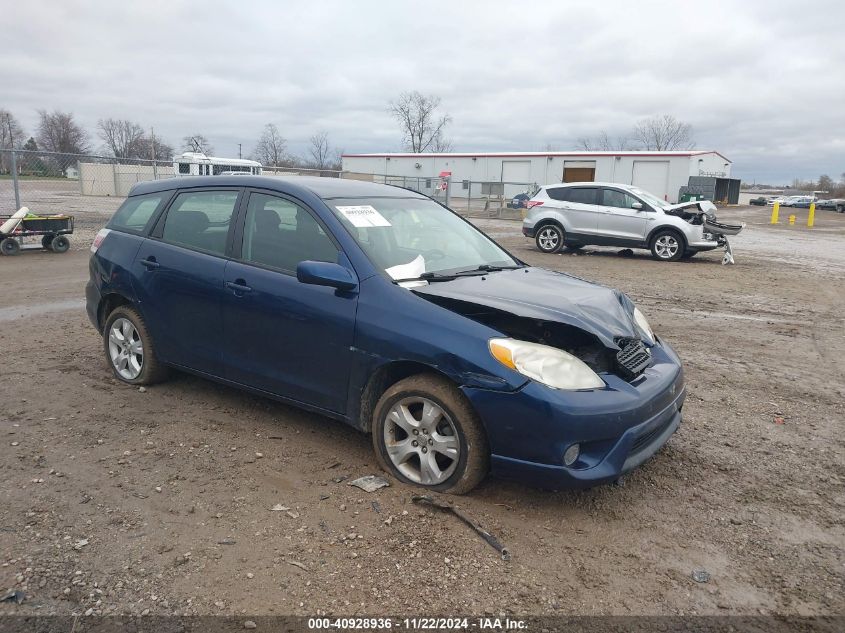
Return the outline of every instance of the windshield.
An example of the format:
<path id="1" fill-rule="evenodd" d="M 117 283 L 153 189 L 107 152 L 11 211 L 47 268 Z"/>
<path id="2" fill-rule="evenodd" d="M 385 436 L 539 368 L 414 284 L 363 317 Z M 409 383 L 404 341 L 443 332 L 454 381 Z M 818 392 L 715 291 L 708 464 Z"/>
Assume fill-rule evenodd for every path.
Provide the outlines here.
<path id="1" fill-rule="evenodd" d="M 667 202 L 648 192 L 637 188 L 632 188 L 629 190 L 642 199 L 651 206 L 657 209 L 661 209 L 668 205 Z"/>
<path id="2" fill-rule="evenodd" d="M 424 273 L 451 273 L 473 270 L 486 266 L 497 267 L 521 266 L 496 244 L 458 216 L 435 202 L 427 199 L 390 198 L 327 200 L 333 212 L 346 226 L 373 263 L 395 280 L 417 278 Z"/>

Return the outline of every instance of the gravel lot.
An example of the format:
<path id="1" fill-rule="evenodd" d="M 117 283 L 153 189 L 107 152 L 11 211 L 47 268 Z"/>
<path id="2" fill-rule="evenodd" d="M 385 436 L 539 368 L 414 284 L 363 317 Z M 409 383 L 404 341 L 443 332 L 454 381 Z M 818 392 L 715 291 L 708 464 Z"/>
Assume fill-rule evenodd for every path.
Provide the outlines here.
<path id="1" fill-rule="evenodd" d="M 579 492 L 546 492 L 492 479 L 455 503 L 504 542 L 514 556 L 508 563 L 457 519 L 411 504 L 413 489 L 396 482 L 370 495 L 348 485 L 348 479 L 379 472 L 368 438 L 338 423 L 184 374 L 142 392 L 115 381 L 105 365 L 100 340 L 81 309 L 89 242 L 119 200 L 57 196 L 48 190 L 33 210 L 76 212 L 78 231 L 69 254 L 28 253 L 0 260 L 4 288 L 0 316 L 1 381 L 0 442 L 0 587 L 25 591 L 26 602 L 0 604 L 0 614 L 452 614 L 842 614 L 845 610 L 845 486 L 845 317 L 845 216 L 821 210 L 815 229 L 766 226 L 767 209 L 735 208 L 721 216 L 750 222 L 747 230 L 733 241 L 737 265 L 721 266 L 718 252 L 670 265 L 653 261 L 643 252 L 624 258 L 614 249 L 587 249 L 586 254 L 542 255 L 520 234 L 518 222 L 476 220 L 483 228 L 531 264 L 567 271 L 627 291 L 685 361 L 689 390 L 684 423 L 665 449 L 618 485 Z M 693 570 L 707 570 L 710 582 L 694 582 Z"/>

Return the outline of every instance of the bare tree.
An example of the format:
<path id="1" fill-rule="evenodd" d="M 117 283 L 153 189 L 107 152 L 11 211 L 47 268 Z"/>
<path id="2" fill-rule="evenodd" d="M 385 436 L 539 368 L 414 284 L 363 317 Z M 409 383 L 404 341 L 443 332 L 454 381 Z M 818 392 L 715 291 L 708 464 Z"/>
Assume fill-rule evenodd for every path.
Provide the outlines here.
<path id="1" fill-rule="evenodd" d="M 143 127 L 137 123 L 124 119 L 115 119 L 109 118 L 99 120 L 97 125 L 99 137 L 104 141 L 109 152 L 117 158 L 129 159 L 144 157 L 147 144 Z"/>
<path id="2" fill-rule="evenodd" d="M 202 153 L 206 155 L 211 155 L 214 151 L 213 147 L 208 139 L 202 134 L 197 133 L 183 137 L 183 151 L 190 152 Z"/>
<path id="3" fill-rule="evenodd" d="M 308 153 L 310 157 L 310 162 L 316 169 L 324 169 L 329 156 L 329 147 L 328 134 L 325 132 L 320 132 L 310 137 L 309 141 L 310 143 Z"/>
<path id="4" fill-rule="evenodd" d="M 578 148 L 587 151 L 624 151 L 633 149 L 628 138 L 621 135 L 612 140 L 606 131 L 602 131 L 595 137 L 580 137 L 577 142 Z"/>
<path id="5" fill-rule="evenodd" d="M 633 130 L 633 136 L 644 149 L 660 151 L 680 149 L 692 149 L 695 145 L 692 135 L 692 126 L 676 119 L 671 115 L 665 114 L 655 116 L 640 121 Z"/>
<path id="6" fill-rule="evenodd" d="M 423 95 L 417 91 L 403 92 L 395 102 L 390 102 L 388 111 L 398 122 L 403 135 L 403 144 L 408 151 L 415 153 L 430 151 L 442 152 L 451 150 L 452 144 L 445 136 L 445 128 L 451 121 L 451 117 L 447 114 L 438 116 L 437 111 L 441 101 L 439 97 L 432 95 Z"/>
<path id="7" fill-rule="evenodd" d="M 154 159 L 160 161 L 171 161 L 174 155 L 174 148 L 157 136 L 149 136 L 145 135 L 141 140 L 142 146 L 139 157 L 146 159 Z"/>
<path id="8" fill-rule="evenodd" d="M 89 151 L 88 135 L 82 127 L 75 122 L 72 113 L 65 113 L 57 110 L 51 113 L 44 110 L 39 110 L 39 122 L 37 134 L 38 145 L 42 150 L 67 154 L 83 154 Z"/>
<path id="9" fill-rule="evenodd" d="M 24 135 L 23 131 L 15 117 L 8 110 L 0 109 L 0 149 L 13 149 L 22 147 Z M 9 173 L 11 170 L 9 154 L 3 153 L 0 156 L 0 173 Z"/>
<path id="10" fill-rule="evenodd" d="M 0 109 L 0 149 L 20 148 L 23 144 L 24 134 L 23 130 L 12 113 L 4 109 Z"/>
<path id="11" fill-rule="evenodd" d="M 826 192 L 831 192 L 835 188 L 835 184 L 831 177 L 827 175 L 823 175 L 819 177 L 817 185 L 818 190 Z"/>
<path id="12" fill-rule="evenodd" d="M 272 123 L 267 123 L 264 128 L 254 151 L 254 158 L 266 166 L 283 166 L 291 161 L 287 153 L 287 143 L 285 138 L 281 136 L 277 127 Z"/>

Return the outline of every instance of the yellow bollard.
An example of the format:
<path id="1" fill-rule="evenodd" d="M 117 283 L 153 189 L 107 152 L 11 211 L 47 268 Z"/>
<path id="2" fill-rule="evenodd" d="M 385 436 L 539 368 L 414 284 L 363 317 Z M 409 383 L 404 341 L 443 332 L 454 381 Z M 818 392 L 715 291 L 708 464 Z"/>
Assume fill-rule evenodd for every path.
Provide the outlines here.
<path id="1" fill-rule="evenodd" d="M 778 224 L 779 218 L 779 213 L 780 203 L 775 201 L 773 208 L 771 217 L 770 224 Z"/>
<path id="2" fill-rule="evenodd" d="M 796 217 L 794 214 L 790 214 L 788 218 L 790 226 L 795 224 Z"/>
<path id="3" fill-rule="evenodd" d="M 813 227 L 814 225 L 815 206 L 815 202 L 811 202 L 809 209 L 809 212 L 807 224 L 808 227 Z"/>

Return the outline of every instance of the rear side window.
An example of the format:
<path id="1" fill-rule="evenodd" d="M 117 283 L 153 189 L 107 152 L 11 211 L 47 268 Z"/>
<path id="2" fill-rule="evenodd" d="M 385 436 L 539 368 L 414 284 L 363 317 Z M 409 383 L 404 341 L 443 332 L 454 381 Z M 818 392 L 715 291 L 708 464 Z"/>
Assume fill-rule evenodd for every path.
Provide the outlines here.
<path id="1" fill-rule="evenodd" d="M 163 193 L 129 197 L 120 207 L 109 222 L 108 228 L 121 229 L 137 232 L 142 232 L 164 199 L 167 194 Z"/>
<path id="2" fill-rule="evenodd" d="M 175 244 L 220 255 L 225 253 L 227 238 L 238 198 L 238 191 L 205 191 L 179 193 L 172 203 L 166 217 L 162 235 L 163 240 Z"/>
<path id="3" fill-rule="evenodd" d="M 547 189 L 547 193 L 550 198 L 555 200 L 562 201 L 570 201 L 570 196 L 571 188 L 567 187 L 558 187 L 556 188 L 551 188 Z"/>
<path id="4" fill-rule="evenodd" d="M 597 204 L 597 188 L 572 188 L 569 199 L 570 202 L 584 204 Z"/>

